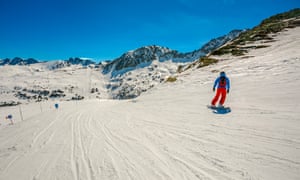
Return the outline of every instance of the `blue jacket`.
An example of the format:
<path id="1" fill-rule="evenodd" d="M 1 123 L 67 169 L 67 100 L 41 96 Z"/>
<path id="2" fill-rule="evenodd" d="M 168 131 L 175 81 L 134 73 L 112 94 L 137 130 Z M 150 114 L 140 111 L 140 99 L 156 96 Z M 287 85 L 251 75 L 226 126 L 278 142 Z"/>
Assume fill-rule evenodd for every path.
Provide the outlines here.
<path id="1" fill-rule="evenodd" d="M 230 88 L 230 81 L 228 77 L 224 76 L 220 76 L 215 80 L 213 88 L 217 88 L 215 87 L 220 88 L 226 88 L 228 91 Z M 225 77 L 226 81 L 226 87 L 223 87 L 219 84 L 221 77 Z"/>

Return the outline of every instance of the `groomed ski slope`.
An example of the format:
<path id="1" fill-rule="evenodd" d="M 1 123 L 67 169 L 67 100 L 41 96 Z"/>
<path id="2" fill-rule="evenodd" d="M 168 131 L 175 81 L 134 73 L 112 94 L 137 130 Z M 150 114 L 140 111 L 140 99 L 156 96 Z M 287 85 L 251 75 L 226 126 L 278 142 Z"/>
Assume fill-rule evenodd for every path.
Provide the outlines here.
<path id="1" fill-rule="evenodd" d="M 220 180 L 233 179 L 292 180 L 300 179 L 300 43 L 300 27 L 282 33 L 276 37 L 277 41 L 272 43 L 270 47 L 251 51 L 248 58 L 226 57 L 230 59 L 211 66 L 200 69 L 194 69 L 179 75 L 175 83 L 166 83 L 151 90 L 134 100 L 123 101 L 103 100 L 89 100 L 74 102 L 60 102 L 60 107 L 57 111 L 52 107 L 54 102 L 26 105 L 22 105 L 23 121 L 16 115 L 14 125 L 8 125 L 7 121 L 1 120 L 0 133 L 0 180 L 65 180 L 69 179 L 78 180 L 148 179 L 152 180 L 165 179 L 184 180 L 203 179 Z M 214 95 L 212 91 L 212 82 L 219 73 L 211 73 L 215 70 L 225 70 L 231 80 L 232 89 L 225 104 L 232 108 L 232 112 L 225 115 L 213 114 L 206 106 Z M 1 115 L 10 112 L 19 114 L 19 107 L 0 108 Z"/>

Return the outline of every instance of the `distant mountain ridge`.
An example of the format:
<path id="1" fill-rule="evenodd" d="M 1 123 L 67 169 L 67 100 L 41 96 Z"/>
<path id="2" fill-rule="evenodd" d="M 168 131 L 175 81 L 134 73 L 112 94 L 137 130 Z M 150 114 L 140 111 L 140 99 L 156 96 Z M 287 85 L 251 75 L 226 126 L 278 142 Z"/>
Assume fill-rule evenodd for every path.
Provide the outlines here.
<path id="1" fill-rule="evenodd" d="M 6 58 L 2 60 L 0 60 L 0 66 L 7 65 L 28 65 L 32 64 L 39 63 L 39 61 L 32 58 L 27 59 L 23 59 L 18 57 L 16 57 L 12 59 Z"/>
<path id="2" fill-rule="evenodd" d="M 168 60 L 177 63 L 184 63 L 191 62 L 198 59 L 203 56 L 218 48 L 227 42 L 232 40 L 238 36 L 244 30 L 233 30 L 227 35 L 222 36 L 218 38 L 213 39 L 207 43 L 199 49 L 192 52 L 185 53 L 181 53 L 176 50 L 173 50 L 166 47 L 156 46 L 158 45 L 145 46 L 125 53 L 121 56 L 109 62 L 104 65 L 103 73 L 106 74 L 110 72 L 117 74 L 140 67 L 144 67 L 150 64 L 154 60 L 158 60 L 162 62 Z M 77 58 L 69 58 L 68 60 L 64 60 L 54 61 L 56 63 L 51 63 L 52 65 L 51 69 L 55 69 L 65 67 L 72 65 L 79 65 L 86 66 L 97 63 L 90 59 Z M 7 65 L 27 65 L 39 63 L 43 62 L 36 60 L 32 58 L 27 59 L 23 59 L 18 57 L 11 59 L 7 58 L 0 61 L 0 66 Z"/>
<path id="3" fill-rule="evenodd" d="M 106 74 L 111 72 L 113 76 L 118 75 L 136 68 L 139 67 L 144 67 L 149 65 L 152 61 L 157 60 L 161 62 L 165 61 L 170 60 L 175 63 L 184 63 L 191 62 L 198 59 L 203 56 L 204 56 L 239 36 L 239 34 L 246 30 L 232 30 L 229 34 L 213 39 L 207 43 L 199 49 L 192 52 L 185 53 L 181 53 L 176 50 L 173 50 L 168 48 L 155 45 L 149 46 L 145 46 L 129 52 L 125 53 L 120 57 L 110 62 L 104 66 L 103 73 Z"/>
<path id="4" fill-rule="evenodd" d="M 48 69 L 52 70 L 57 69 L 58 69 L 71 66 L 72 65 L 80 65 L 85 66 L 94 65 L 97 63 L 89 59 L 73 58 L 69 58 L 68 60 L 64 60 L 63 62 L 63 60 L 50 62 L 51 61 L 47 62 L 47 65 Z"/>
<path id="5" fill-rule="evenodd" d="M 0 66 L 7 65 L 29 65 L 39 63 L 44 63 L 33 58 L 23 59 L 19 57 L 16 57 L 12 59 L 6 58 L 2 60 L 0 60 Z M 57 66 L 59 67 L 63 67 L 73 65 L 78 65 L 87 66 L 92 64 L 96 64 L 97 63 L 89 59 L 84 59 L 76 57 L 77 58 L 70 58 L 67 60 L 65 60 L 53 61 L 60 65 Z"/>
<path id="6" fill-rule="evenodd" d="M 216 38 L 211 40 L 203 46 L 200 50 L 206 54 L 208 54 L 213 51 L 230 41 L 234 40 L 235 39 L 242 33 L 247 31 L 247 29 L 243 29 L 245 30 L 233 30 L 226 35 Z"/>

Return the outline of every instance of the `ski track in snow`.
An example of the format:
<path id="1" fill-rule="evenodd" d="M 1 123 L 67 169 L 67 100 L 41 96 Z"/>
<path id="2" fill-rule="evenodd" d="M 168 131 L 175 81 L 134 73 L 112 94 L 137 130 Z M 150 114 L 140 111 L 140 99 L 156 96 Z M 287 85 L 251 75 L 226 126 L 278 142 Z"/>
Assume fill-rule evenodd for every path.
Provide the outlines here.
<path id="1" fill-rule="evenodd" d="M 58 110 L 52 109 L 35 113 L 12 126 L 0 127 L 0 180 L 13 180 L 24 179 L 33 180 L 72 179 L 76 180 L 119 179 L 173 179 L 183 180 L 198 179 L 218 180 L 243 179 L 300 179 L 300 124 L 299 113 L 300 55 L 298 51 L 300 47 L 299 33 L 300 27 L 283 33 L 281 40 L 271 47 L 250 52 L 255 54 L 253 58 L 228 60 L 199 70 L 193 70 L 180 75 L 177 82 L 173 84 L 164 84 L 149 91 L 135 100 L 122 101 L 102 100 L 91 100 L 76 102 L 61 102 Z M 232 80 L 232 89 L 227 100 L 233 111 L 225 115 L 215 115 L 205 107 L 214 95 L 211 91 L 212 82 L 217 74 L 209 73 L 217 69 L 224 69 Z M 292 54 L 293 48 L 298 49 Z"/>

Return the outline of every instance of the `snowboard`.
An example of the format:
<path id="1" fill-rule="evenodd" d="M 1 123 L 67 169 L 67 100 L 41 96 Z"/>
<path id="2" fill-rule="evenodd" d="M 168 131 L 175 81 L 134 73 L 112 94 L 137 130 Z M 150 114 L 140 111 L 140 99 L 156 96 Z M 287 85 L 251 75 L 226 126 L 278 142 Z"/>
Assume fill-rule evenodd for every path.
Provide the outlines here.
<path id="1" fill-rule="evenodd" d="M 208 108 L 214 111 L 213 112 L 213 113 L 218 114 L 226 114 L 231 112 L 231 108 L 229 107 L 214 107 L 210 105 L 207 105 Z"/>

